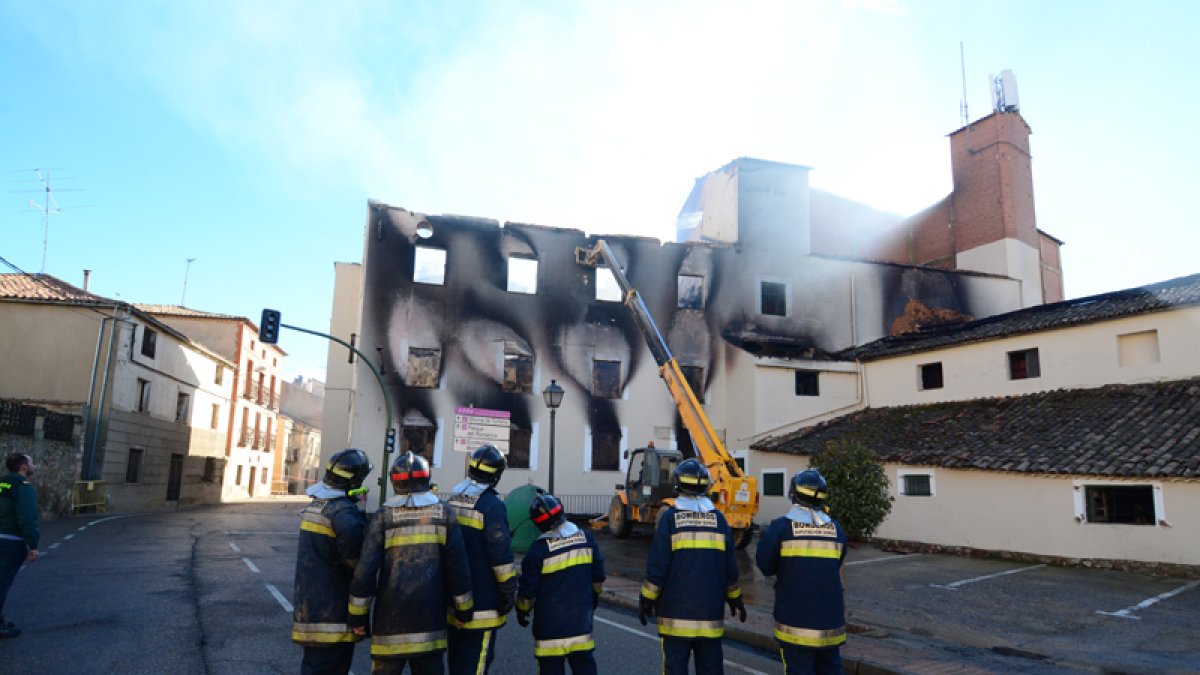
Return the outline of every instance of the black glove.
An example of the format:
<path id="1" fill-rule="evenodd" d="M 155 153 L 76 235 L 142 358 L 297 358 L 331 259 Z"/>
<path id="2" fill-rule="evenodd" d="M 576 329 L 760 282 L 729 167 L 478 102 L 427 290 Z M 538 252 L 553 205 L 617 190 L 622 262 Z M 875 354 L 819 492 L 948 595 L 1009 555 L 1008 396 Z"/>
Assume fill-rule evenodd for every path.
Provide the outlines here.
<path id="1" fill-rule="evenodd" d="M 747 613 L 743 599 L 740 595 L 738 597 L 732 598 L 728 598 L 726 600 L 731 612 L 731 618 L 736 615 L 743 624 L 746 621 Z"/>
<path id="2" fill-rule="evenodd" d="M 597 610 L 599 602 L 601 593 L 597 591 L 593 591 L 593 610 Z"/>
<path id="3" fill-rule="evenodd" d="M 520 626 L 524 627 L 528 627 L 530 620 L 530 613 L 519 610 L 516 613 L 517 620 Z"/>
<path id="4" fill-rule="evenodd" d="M 647 625 L 647 617 L 654 617 L 655 607 L 655 601 L 643 596 L 639 596 L 639 620 L 642 625 Z"/>
<path id="5" fill-rule="evenodd" d="M 514 602 L 512 598 L 506 595 L 502 595 L 501 599 L 496 611 L 497 611 L 499 617 L 504 617 L 514 608 Z"/>
<path id="6" fill-rule="evenodd" d="M 454 611 L 454 615 L 455 621 L 459 624 L 467 624 L 473 617 L 473 609 L 456 609 Z"/>

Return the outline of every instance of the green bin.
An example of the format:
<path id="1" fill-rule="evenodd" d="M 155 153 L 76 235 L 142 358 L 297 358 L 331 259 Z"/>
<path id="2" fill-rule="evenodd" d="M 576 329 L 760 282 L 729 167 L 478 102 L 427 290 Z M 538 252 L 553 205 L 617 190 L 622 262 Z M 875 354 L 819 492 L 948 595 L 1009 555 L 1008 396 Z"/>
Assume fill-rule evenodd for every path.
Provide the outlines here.
<path id="1" fill-rule="evenodd" d="M 529 517 L 529 504 L 536 495 L 545 491 L 542 487 L 531 485 L 524 485 L 510 492 L 505 499 L 508 523 L 512 539 L 512 548 L 514 552 L 523 554 L 527 552 L 532 542 L 536 539 L 540 532 Z"/>

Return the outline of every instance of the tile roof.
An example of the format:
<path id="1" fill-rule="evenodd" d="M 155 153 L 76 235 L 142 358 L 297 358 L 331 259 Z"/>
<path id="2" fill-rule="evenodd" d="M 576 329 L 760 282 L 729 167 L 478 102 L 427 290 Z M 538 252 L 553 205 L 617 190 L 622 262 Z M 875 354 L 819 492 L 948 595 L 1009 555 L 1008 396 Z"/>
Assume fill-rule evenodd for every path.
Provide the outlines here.
<path id="1" fill-rule="evenodd" d="M 869 408 L 786 435 L 764 439 L 750 446 L 757 451 L 809 455 L 833 440 L 860 442 L 875 451 L 882 460 L 901 464 L 1025 473 L 1082 475 L 1087 476 L 1200 478 L 1200 378 L 1163 382 L 1044 392 L 1022 396 L 884 408 Z"/>
<path id="2" fill-rule="evenodd" d="M 6 299 L 39 302 L 114 305 L 117 301 L 90 293 L 50 275 L 44 274 L 0 273 L 0 299 Z"/>
<path id="3" fill-rule="evenodd" d="M 1145 286 L 1027 308 L 960 324 L 932 327 L 896 336 L 888 337 L 837 353 L 839 357 L 866 360 L 935 349 L 957 344 L 976 342 L 1135 315 L 1173 308 L 1200 304 L 1200 273 Z"/>
<path id="4" fill-rule="evenodd" d="M 134 304 L 137 309 L 147 314 L 188 318 L 203 318 L 237 320 L 250 320 L 239 316 L 197 310 L 178 305 L 144 304 Z"/>

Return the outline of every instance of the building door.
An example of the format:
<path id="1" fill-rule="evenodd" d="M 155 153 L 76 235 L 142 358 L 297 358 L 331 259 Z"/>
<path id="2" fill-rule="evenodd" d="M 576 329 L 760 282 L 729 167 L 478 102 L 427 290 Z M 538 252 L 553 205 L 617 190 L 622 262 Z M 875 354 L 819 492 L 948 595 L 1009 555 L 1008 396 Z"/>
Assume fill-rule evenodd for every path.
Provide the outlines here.
<path id="1" fill-rule="evenodd" d="M 257 467 L 250 467 L 249 475 L 248 490 L 249 496 L 253 497 L 254 493 L 255 484 L 255 480 Z"/>
<path id="2" fill-rule="evenodd" d="M 172 454 L 170 460 L 166 501 L 178 501 L 179 499 L 182 474 L 183 460 L 183 456 L 179 454 Z"/>

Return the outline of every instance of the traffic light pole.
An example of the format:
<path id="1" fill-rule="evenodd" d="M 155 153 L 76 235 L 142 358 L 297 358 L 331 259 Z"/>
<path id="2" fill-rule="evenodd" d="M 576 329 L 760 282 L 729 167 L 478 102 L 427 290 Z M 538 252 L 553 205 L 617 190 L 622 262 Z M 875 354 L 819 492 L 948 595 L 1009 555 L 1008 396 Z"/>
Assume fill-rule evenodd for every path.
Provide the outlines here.
<path id="1" fill-rule="evenodd" d="M 285 328 L 331 340 L 347 348 L 357 355 L 362 362 L 368 366 L 375 377 L 383 394 L 386 418 L 386 425 L 385 442 L 378 483 L 380 487 L 380 507 L 382 507 L 386 497 L 386 482 L 385 478 L 388 472 L 388 454 L 395 450 L 395 433 L 392 427 L 393 422 L 392 401 L 382 375 L 378 369 L 365 354 L 349 343 L 331 335 L 291 325 L 279 323 L 279 327 Z"/>

